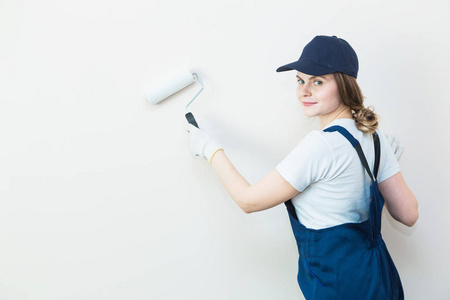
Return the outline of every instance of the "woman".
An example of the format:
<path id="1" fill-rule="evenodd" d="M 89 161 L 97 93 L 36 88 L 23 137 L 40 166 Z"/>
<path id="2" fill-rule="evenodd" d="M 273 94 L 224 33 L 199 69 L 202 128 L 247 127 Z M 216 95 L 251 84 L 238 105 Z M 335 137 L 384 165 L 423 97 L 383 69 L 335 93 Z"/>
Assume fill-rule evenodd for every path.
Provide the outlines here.
<path id="1" fill-rule="evenodd" d="M 298 282 L 306 299 L 404 299 L 403 292 L 399 276 L 380 234 L 382 208 L 385 202 L 389 213 L 395 220 L 412 227 L 418 218 L 418 206 L 416 198 L 405 183 L 395 156 L 384 135 L 376 130 L 378 126 L 377 115 L 371 110 L 364 107 L 362 94 L 356 80 L 358 71 L 358 61 L 356 53 L 346 41 L 335 36 L 316 36 L 303 50 L 299 60 L 278 68 L 277 72 L 297 70 L 297 96 L 302 105 L 305 116 L 319 118 L 323 130 L 311 132 L 267 175 L 254 185 L 250 185 L 233 166 L 220 146 L 206 132 L 190 125 L 191 147 L 194 154 L 205 157 L 211 164 L 229 194 L 246 213 L 264 210 L 282 203 L 286 204 L 299 251 Z"/>

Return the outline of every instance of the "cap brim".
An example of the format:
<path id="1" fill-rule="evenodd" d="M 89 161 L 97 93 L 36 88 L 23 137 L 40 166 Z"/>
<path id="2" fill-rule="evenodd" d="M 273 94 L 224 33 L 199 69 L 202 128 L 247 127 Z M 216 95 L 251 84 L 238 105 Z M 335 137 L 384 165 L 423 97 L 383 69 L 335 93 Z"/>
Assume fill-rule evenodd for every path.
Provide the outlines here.
<path id="1" fill-rule="evenodd" d="M 297 62 L 294 62 L 287 64 L 278 68 L 276 71 L 277 72 L 281 72 L 293 70 L 295 69 L 295 66 Z"/>
<path id="2" fill-rule="evenodd" d="M 330 68 L 311 62 L 303 60 L 298 60 L 298 61 L 290 63 L 280 67 L 275 71 L 278 72 L 282 72 L 292 70 L 296 70 L 303 73 L 314 76 L 324 75 L 336 72 L 334 69 Z"/>

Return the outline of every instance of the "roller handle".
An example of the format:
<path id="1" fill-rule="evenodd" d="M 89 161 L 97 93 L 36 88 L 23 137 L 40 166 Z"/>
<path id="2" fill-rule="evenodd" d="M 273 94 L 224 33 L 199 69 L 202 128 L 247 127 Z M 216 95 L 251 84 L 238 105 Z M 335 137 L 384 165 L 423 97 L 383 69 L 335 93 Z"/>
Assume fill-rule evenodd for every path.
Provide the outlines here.
<path id="1" fill-rule="evenodd" d="M 198 128 L 199 128 L 199 127 L 192 113 L 191 112 L 187 112 L 185 116 L 188 122 L 189 123 Z"/>

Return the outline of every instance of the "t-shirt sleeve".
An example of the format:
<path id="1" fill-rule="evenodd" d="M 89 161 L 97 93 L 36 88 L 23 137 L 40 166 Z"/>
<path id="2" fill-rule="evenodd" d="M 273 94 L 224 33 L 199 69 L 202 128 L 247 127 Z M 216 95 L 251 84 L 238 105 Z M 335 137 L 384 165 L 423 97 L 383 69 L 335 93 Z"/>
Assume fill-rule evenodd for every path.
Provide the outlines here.
<path id="1" fill-rule="evenodd" d="M 322 135 L 320 131 L 312 131 L 303 139 L 299 143 L 276 167 L 276 169 L 284 179 L 290 183 L 294 188 L 301 192 L 311 184 L 325 177 L 330 169 L 333 162 L 333 155 L 330 147 Z"/>
<path id="2" fill-rule="evenodd" d="M 381 131 L 377 130 L 377 132 L 380 138 L 380 142 L 381 154 L 380 162 L 379 173 L 377 177 L 379 183 L 380 183 L 396 174 L 400 171 L 400 166 L 390 145 L 389 145 L 385 136 Z"/>

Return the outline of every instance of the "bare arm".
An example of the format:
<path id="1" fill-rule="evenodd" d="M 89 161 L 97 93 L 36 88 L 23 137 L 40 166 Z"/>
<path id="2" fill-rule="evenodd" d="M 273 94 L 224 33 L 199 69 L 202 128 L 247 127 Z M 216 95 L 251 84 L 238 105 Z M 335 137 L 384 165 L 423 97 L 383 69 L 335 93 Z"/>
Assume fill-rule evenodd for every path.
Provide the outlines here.
<path id="1" fill-rule="evenodd" d="M 219 150 L 214 156 L 211 162 L 212 166 L 225 188 L 229 194 L 237 204 L 244 212 L 249 213 L 264 210 L 273 207 L 286 201 L 299 193 L 296 189 L 291 186 L 275 169 L 254 185 L 250 185 L 235 168 L 226 155 L 223 150 Z"/>
<path id="2" fill-rule="evenodd" d="M 418 203 L 414 195 L 407 185 L 400 171 L 398 173 L 380 183 L 379 184 L 379 188 L 385 200 L 386 206 L 391 216 L 396 220 L 410 227 L 414 225 L 418 218 Z"/>

